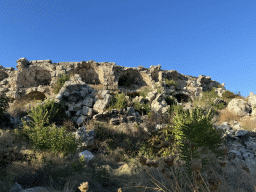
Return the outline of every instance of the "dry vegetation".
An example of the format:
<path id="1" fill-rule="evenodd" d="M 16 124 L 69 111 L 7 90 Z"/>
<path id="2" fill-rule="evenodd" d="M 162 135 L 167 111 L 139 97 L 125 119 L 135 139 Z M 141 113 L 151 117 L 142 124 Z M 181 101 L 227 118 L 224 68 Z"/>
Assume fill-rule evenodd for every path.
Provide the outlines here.
<path id="1" fill-rule="evenodd" d="M 49 151 L 37 150 L 35 151 L 30 148 L 25 137 L 17 134 L 13 130 L 5 129 L 0 129 L 0 149 L 1 157 L 0 182 L 0 191 L 8 191 L 13 185 L 13 180 L 19 176 L 25 180 L 24 175 L 29 178 L 34 172 L 42 181 L 38 180 L 38 184 L 56 192 L 59 191 L 82 191 L 77 188 L 84 182 L 88 182 L 89 186 L 89 191 L 115 191 L 122 192 L 159 191 L 214 191 L 215 187 L 219 191 L 250 191 L 248 187 L 249 183 L 256 188 L 256 181 L 252 178 L 248 178 L 244 171 L 241 167 L 241 173 L 227 180 L 224 169 L 225 165 L 220 163 L 211 151 L 205 150 L 204 156 L 209 160 L 210 164 L 207 168 L 200 166 L 200 162 L 195 162 L 192 169 L 194 170 L 192 176 L 187 175 L 184 171 L 183 163 L 177 156 L 161 157 L 143 157 L 139 152 L 139 144 L 149 137 L 142 129 L 138 123 L 119 126 L 111 126 L 106 123 L 91 121 L 86 124 L 87 130 L 95 130 L 97 134 L 93 144 L 87 147 L 82 147 L 79 151 L 90 150 L 96 157 L 88 164 L 75 159 L 73 154 L 53 153 Z M 255 120 L 235 116 L 224 108 L 216 111 L 215 116 L 218 120 L 217 124 L 233 120 L 242 121 L 242 126 L 249 130 L 255 127 Z M 27 113 L 28 108 L 23 107 L 33 100 L 34 96 L 31 94 L 31 98 L 27 98 L 26 102 L 23 101 L 17 102 L 6 111 L 11 115 L 20 117 Z M 149 118 L 144 121 L 148 129 L 152 130 L 157 122 L 172 124 L 172 119 L 175 114 L 171 116 L 157 115 L 152 112 Z M 71 119 L 65 119 L 61 127 L 66 127 L 67 132 L 77 130 L 77 128 Z M 192 106 L 208 106 L 209 102 L 214 100 L 216 96 L 209 96 L 207 101 L 196 101 L 192 102 Z M 239 96 L 234 97 L 247 100 Z M 224 98 L 228 102 L 232 99 Z M 42 101 L 42 98 L 36 99 L 38 101 Z M 224 150 L 223 155 L 227 155 Z"/>

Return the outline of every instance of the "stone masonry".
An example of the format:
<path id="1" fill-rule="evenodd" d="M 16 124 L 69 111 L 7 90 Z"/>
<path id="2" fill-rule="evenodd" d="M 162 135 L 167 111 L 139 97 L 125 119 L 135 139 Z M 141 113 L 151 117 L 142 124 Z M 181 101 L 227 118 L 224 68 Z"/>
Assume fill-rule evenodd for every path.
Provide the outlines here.
<path id="1" fill-rule="evenodd" d="M 50 60 L 37 60 L 29 61 L 25 58 L 21 58 L 15 62 L 17 62 L 17 70 L 11 67 L 5 68 L 0 65 L 0 95 L 6 96 L 14 100 L 22 97 L 34 91 L 44 93 L 47 98 L 50 94 L 50 88 L 62 74 L 70 75 L 71 74 L 78 74 L 83 82 L 89 85 L 91 84 L 96 85 L 102 84 L 104 90 L 114 91 L 119 89 L 121 92 L 123 89 L 121 79 L 129 77 L 131 81 L 130 91 L 135 91 L 144 86 L 147 86 L 153 89 L 160 81 L 164 82 L 164 79 L 173 80 L 179 84 L 175 88 L 175 89 L 164 87 L 166 93 L 172 93 L 179 100 L 183 99 L 186 100 L 189 98 L 193 100 L 195 96 L 201 95 L 201 92 L 209 90 L 213 87 L 216 87 L 221 84 L 213 80 L 209 76 L 199 75 L 199 77 L 195 77 L 187 75 L 184 75 L 175 70 L 162 70 L 161 65 L 155 66 L 150 66 L 150 68 L 144 68 L 140 67 L 136 68 L 132 67 L 124 67 L 116 65 L 114 62 L 103 62 L 99 63 L 92 60 L 88 61 L 74 62 L 64 62 L 54 63 Z M 216 91 L 219 95 L 225 91 L 224 84 L 223 82 L 222 88 L 218 88 Z"/>

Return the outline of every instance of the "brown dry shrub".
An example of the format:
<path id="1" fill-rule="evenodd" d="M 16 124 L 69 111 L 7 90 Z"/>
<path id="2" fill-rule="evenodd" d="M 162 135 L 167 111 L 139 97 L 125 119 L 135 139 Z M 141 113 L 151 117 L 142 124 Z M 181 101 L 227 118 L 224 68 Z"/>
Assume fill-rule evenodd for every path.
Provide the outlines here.
<path id="1" fill-rule="evenodd" d="M 62 127 L 66 127 L 66 130 L 69 132 L 74 131 L 78 130 L 77 129 L 74 122 L 70 119 L 65 119 L 63 123 Z"/>

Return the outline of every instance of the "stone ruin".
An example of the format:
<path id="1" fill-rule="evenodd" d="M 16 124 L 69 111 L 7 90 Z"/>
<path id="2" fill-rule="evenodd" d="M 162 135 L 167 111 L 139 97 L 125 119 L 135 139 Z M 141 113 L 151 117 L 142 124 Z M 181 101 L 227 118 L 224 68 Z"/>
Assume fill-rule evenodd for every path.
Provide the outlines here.
<path id="1" fill-rule="evenodd" d="M 11 67 L 5 68 L 0 64 L 0 95 L 6 96 L 11 99 L 11 101 L 21 98 L 33 92 L 39 92 L 43 94 L 48 98 L 51 94 L 50 90 L 54 83 L 56 83 L 58 77 L 64 74 L 68 75 L 73 74 L 78 74 L 83 82 L 89 85 L 102 85 L 102 88 L 111 92 L 117 90 L 122 91 L 135 92 L 144 86 L 152 88 L 161 81 L 164 82 L 164 79 L 173 80 L 178 83 L 177 87 L 168 87 L 164 86 L 163 88 L 166 93 L 171 94 L 180 102 L 183 99 L 186 103 L 189 98 L 193 100 L 196 96 L 201 95 L 201 92 L 211 90 L 212 87 L 216 87 L 221 84 L 213 80 L 209 76 L 199 75 L 199 77 L 184 75 L 175 70 L 162 70 L 161 65 L 155 66 L 150 66 L 150 68 L 137 67 L 139 68 L 131 67 L 125 67 L 117 65 L 113 62 L 103 62 L 99 63 L 92 60 L 88 61 L 74 62 L 64 62 L 54 63 L 50 60 L 37 60 L 29 61 L 25 58 L 21 58 L 15 62 L 17 62 L 17 70 Z M 131 80 L 129 89 L 123 86 L 123 79 L 127 79 L 128 76 Z M 223 82 L 222 88 L 218 88 L 217 91 L 220 96 L 225 90 Z"/>
<path id="2" fill-rule="evenodd" d="M 77 138 L 82 137 L 84 142 L 83 145 L 93 142 L 94 132 L 87 132 L 85 127 L 81 124 L 88 118 L 98 120 L 109 118 L 112 125 L 117 125 L 121 123 L 140 122 L 145 117 L 142 116 L 131 107 L 119 110 L 106 111 L 112 94 L 116 91 L 122 91 L 126 93 L 136 93 L 144 87 L 150 87 L 153 91 L 148 93 L 146 98 L 150 103 L 153 110 L 165 112 L 168 106 L 164 100 L 165 95 L 172 95 L 179 105 L 182 101 L 188 104 L 189 99 L 194 100 L 197 96 L 202 97 L 202 92 L 211 90 L 214 86 L 219 98 L 225 90 L 224 83 L 221 84 L 213 80 L 209 76 L 199 75 L 199 77 L 184 75 L 175 70 L 162 70 L 160 65 L 148 68 L 140 67 L 125 67 L 119 66 L 112 62 L 103 62 L 99 63 L 92 60 L 88 61 L 74 62 L 66 62 L 52 63 L 51 60 L 39 60 L 29 61 L 25 58 L 22 58 L 17 61 L 17 70 L 11 67 L 5 68 L 0 65 L 0 95 L 6 96 L 11 99 L 11 102 L 25 97 L 32 93 L 37 93 L 50 98 L 53 96 L 57 102 L 62 102 L 67 106 L 66 114 L 72 117 L 77 123 L 80 128 L 74 132 Z M 242 165 L 244 170 L 250 174 L 255 173 L 256 161 L 256 153 L 255 149 L 256 143 L 256 128 L 252 131 L 245 131 L 237 121 L 232 124 L 225 122 L 220 125 L 214 125 L 215 128 L 224 130 L 229 139 L 228 144 L 228 159 L 227 170 L 229 171 Z M 228 104 L 227 109 L 234 114 L 240 114 L 244 116 L 256 116 L 256 96 L 252 92 L 247 103 L 240 99 L 234 99 Z M 59 77 L 64 74 L 69 75 L 74 74 L 63 86 L 56 96 L 51 92 L 53 86 Z M 11 124 L 16 125 L 13 127 L 23 126 L 19 118 L 10 117 Z M 178 84 L 175 86 L 167 86 L 165 79 L 173 80 Z M 92 87 L 95 85 L 101 85 L 102 90 L 98 91 Z M 224 102 L 217 97 L 213 103 Z M 160 86 L 162 93 L 158 93 L 156 86 Z M 139 102 L 143 101 L 143 97 L 135 97 Z M 26 121 L 32 121 L 26 116 L 21 118 Z M 126 86 L 126 79 L 130 79 L 129 87 Z M 156 129 L 160 129 L 163 125 L 156 124 Z M 184 109 L 192 109 L 192 106 L 185 106 Z M 125 116 L 120 119 L 119 114 Z M 222 87 L 218 88 L 219 84 Z M 233 170 L 231 175 L 234 175 Z"/>

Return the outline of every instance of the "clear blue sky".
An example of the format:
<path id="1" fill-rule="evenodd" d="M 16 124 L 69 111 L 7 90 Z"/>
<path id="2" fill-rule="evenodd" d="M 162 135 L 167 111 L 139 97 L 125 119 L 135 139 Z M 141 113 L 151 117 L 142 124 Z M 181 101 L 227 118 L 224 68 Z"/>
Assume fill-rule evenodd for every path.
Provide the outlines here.
<path id="1" fill-rule="evenodd" d="M 202 75 L 211 76 L 212 79 L 225 84 L 226 89 L 236 93 L 240 90 L 241 95 L 247 97 L 252 90 L 256 95 L 256 0 L 234 0 L 230 1 L 220 0 L 103 0 L 63 0 L 59 1 L 51 0 L 0 0 L 0 65 L 16 68 L 16 60 L 23 57 L 29 60 L 42 60 L 51 59 L 53 63 L 65 61 L 83 61 L 94 60 L 98 62 L 114 62 L 118 65 L 129 67 L 135 67 L 142 65 L 148 68 L 152 65 L 162 65 L 162 69 L 169 70 L 174 69 L 185 75 L 197 76 Z"/>

